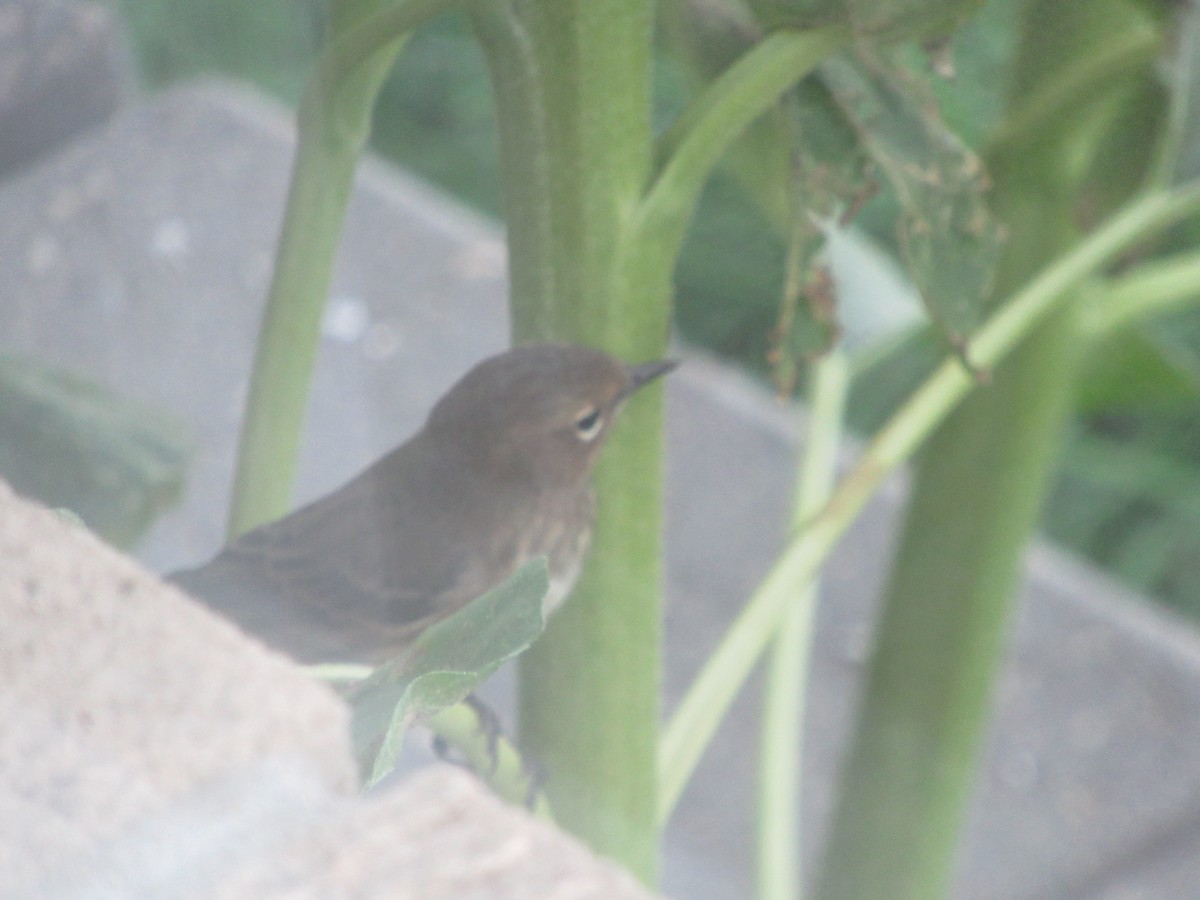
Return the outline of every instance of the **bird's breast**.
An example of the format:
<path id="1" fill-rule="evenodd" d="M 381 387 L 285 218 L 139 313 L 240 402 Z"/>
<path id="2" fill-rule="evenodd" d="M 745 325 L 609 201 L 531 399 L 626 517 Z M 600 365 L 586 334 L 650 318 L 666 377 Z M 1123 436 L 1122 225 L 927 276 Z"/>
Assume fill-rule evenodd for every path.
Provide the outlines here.
<path id="1" fill-rule="evenodd" d="M 525 539 L 519 542 L 515 569 L 539 556 L 546 556 L 550 584 L 548 593 L 543 605 L 543 613 L 547 616 L 559 607 L 572 590 L 581 573 L 591 539 L 594 510 L 594 501 L 591 489 L 554 493 L 542 498 L 529 525 Z"/>

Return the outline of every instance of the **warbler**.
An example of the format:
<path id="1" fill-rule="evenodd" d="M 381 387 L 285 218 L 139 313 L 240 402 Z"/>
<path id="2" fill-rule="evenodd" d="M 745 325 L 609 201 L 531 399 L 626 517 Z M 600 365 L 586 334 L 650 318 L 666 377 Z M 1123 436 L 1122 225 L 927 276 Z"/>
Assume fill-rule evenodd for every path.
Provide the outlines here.
<path id="1" fill-rule="evenodd" d="M 167 577 L 261 639 L 303 662 L 351 659 L 376 662 L 401 650 L 428 626 L 457 611 L 539 555 L 547 558 L 551 587 L 543 607 L 547 614 L 559 606 L 578 578 L 590 541 L 595 506 L 590 475 L 616 415 L 632 393 L 675 367 L 675 361 L 661 360 L 631 366 L 599 350 L 577 345 L 545 344 L 518 347 L 477 364 L 436 403 L 421 430 L 340 488 L 291 514 L 241 535 L 204 566 Z"/>

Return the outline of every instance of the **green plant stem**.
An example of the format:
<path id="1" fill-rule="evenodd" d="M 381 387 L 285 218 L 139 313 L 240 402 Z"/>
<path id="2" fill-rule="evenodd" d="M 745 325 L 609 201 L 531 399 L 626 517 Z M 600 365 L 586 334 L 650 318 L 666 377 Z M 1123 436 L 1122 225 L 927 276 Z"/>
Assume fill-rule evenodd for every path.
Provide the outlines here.
<path id="1" fill-rule="evenodd" d="M 450 3 L 416 0 L 379 13 L 380 1 L 335 5 L 329 43 L 307 87 L 298 112 L 298 139 L 284 219 L 247 398 L 229 522 L 231 536 L 281 516 L 290 507 L 292 486 L 319 334 L 320 320 L 332 278 L 334 260 L 357 166 L 370 129 L 370 117 L 379 89 L 409 30 Z"/>
<path id="2" fill-rule="evenodd" d="M 988 389 L 970 397 L 924 444 L 922 465 L 937 459 L 936 490 L 925 490 L 924 468 L 918 468 L 905 531 L 885 596 L 854 739 L 844 760 L 816 897 L 870 896 L 881 889 L 898 898 L 943 897 L 990 707 L 991 690 L 1007 634 L 1019 569 L 1015 559 L 1023 547 L 1055 459 L 1059 429 L 1069 407 L 1078 342 L 1076 336 L 1077 292 L 1067 290 L 1056 308 L 1006 361 Z M 998 407 L 1006 412 L 1006 431 L 998 436 L 987 426 Z M 913 523 L 936 524 L 946 532 L 931 539 Z"/>
<path id="3" fill-rule="evenodd" d="M 686 226 L 704 182 L 728 145 L 789 86 L 849 37 L 843 33 L 786 34 L 769 40 L 719 79 L 692 109 L 663 168 L 652 178 L 650 128 L 652 5 L 648 0 L 625 0 L 601 5 L 581 0 L 516 2 L 476 3 L 471 10 L 491 68 L 497 104 L 505 182 L 514 332 L 517 340 L 564 338 L 602 346 L 630 360 L 650 359 L 665 350 L 672 272 Z M 651 882 L 656 865 L 656 756 L 659 714 L 661 603 L 659 595 L 661 498 L 661 407 L 657 390 L 629 405 L 596 475 L 599 510 L 591 559 L 575 595 L 520 664 L 522 742 L 551 772 L 548 786 L 561 823 Z"/>
<path id="4" fill-rule="evenodd" d="M 496 99 L 509 242 L 511 305 L 515 341 L 565 339 L 602 347 L 632 362 L 662 356 L 666 347 L 670 261 L 662 264 L 665 275 L 636 281 L 624 276 L 616 249 L 649 175 L 653 13 L 650 0 L 531 0 L 522 3 L 491 0 L 472 5 L 473 21 L 487 55 Z M 651 388 L 630 402 L 605 450 L 596 478 L 598 511 L 589 563 L 573 596 L 518 665 L 520 744 L 547 772 L 546 788 L 560 823 L 649 883 L 656 879 L 658 838 L 654 809 L 661 658 L 661 580 L 662 415 L 661 388 Z"/>
<path id="5" fill-rule="evenodd" d="M 764 900 L 795 900 L 800 897 L 800 801 L 803 766 L 802 735 L 818 585 L 815 580 L 805 588 L 783 618 L 770 659 L 763 709 L 764 716 L 759 787 L 758 896 Z M 812 364 L 808 404 L 807 438 L 799 476 L 793 528 L 799 531 L 827 502 L 835 481 L 850 367 L 846 356 L 836 349 Z"/>
<path id="6" fill-rule="evenodd" d="M 1080 325 L 1083 335 L 1090 340 L 1101 340 L 1139 320 L 1192 307 L 1200 296 L 1200 253 L 1187 253 L 1164 259 L 1149 261 L 1099 287 L 1094 293 L 1094 302 L 1081 313 Z"/>
<path id="7" fill-rule="evenodd" d="M 789 608 L 813 577 L 830 549 L 887 476 L 904 462 L 977 383 L 954 358 L 945 360 L 866 446 L 862 455 L 819 514 L 792 540 L 703 668 L 665 728 L 659 754 L 660 788 L 658 808 L 660 821 L 666 822 L 711 736 Z M 975 365 L 985 369 L 995 366 L 1036 325 L 1054 310 L 1067 291 L 1096 273 L 1121 252 L 1183 218 L 1200 211 L 1200 187 L 1192 185 L 1171 191 L 1151 193 L 1131 203 L 1044 270 L 1001 305 L 971 340 L 970 357 Z"/>
<path id="8" fill-rule="evenodd" d="M 788 90 L 824 60 L 850 43 L 850 32 L 837 26 L 803 31 L 780 30 L 765 39 L 715 79 L 684 111 L 659 141 L 657 157 L 663 161 L 644 199 L 640 202 L 625 245 L 629 248 L 663 245 L 674 259 L 697 197 L 716 163 L 731 145 Z"/>
<path id="9" fill-rule="evenodd" d="M 880 894 L 903 900 L 945 896 L 991 705 L 992 690 L 1015 605 L 1021 558 L 1036 521 L 1069 411 L 1079 352 L 1077 290 L 1066 289 L 1054 309 L 991 377 L 990 388 L 971 397 L 932 433 L 915 468 L 912 490 L 882 607 L 856 728 L 845 757 L 816 891 L 818 899 Z M 1045 1 L 1026 4 L 1007 123 L 1023 140 L 993 143 L 988 163 L 994 184 L 988 203 L 1010 234 L 998 267 L 997 290 L 1007 293 L 1078 241 L 1077 208 L 1088 194 L 1090 172 L 1105 145 L 1118 145 L 1120 98 L 1132 79 L 1144 77 L 1160 38 L 1160 30 L 1125 4 L 1104 0 L 1082 7 Z M 1097 202 L 1107 204 L 1129 194 L 1139 177 L 1120 180 L 1107 173 Z M 1055 104 L 1030 103 L 1030 97 L 1056 97 Z"/>

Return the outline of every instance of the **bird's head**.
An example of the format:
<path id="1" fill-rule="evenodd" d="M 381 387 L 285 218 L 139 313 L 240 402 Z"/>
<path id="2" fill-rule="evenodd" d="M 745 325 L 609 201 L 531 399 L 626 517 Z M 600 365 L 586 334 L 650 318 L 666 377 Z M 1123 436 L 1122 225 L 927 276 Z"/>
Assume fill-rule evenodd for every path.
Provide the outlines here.
<path id="1" fill-rule="evenodd" d="M 660 361 L 630 366 L 601 351 L 577 345 L 545 344 L 518 347 L 483 361 L 459 380 L 432 410 L 425 428 L 439 446 L 452 447 L 465 454 L 470 463 L 496 478 L 533 478 L 545 486 L 573 485 L 587 476 L 624 401 L 639 387 L 675 368 L 674 361 Z"/>

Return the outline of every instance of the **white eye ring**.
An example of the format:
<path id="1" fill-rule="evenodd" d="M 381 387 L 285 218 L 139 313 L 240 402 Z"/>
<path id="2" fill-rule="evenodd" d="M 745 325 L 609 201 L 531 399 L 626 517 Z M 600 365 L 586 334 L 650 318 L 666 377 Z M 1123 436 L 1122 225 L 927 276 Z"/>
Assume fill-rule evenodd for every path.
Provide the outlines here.
<path id="1" fill-rule="evenodd" d="M 603 427 L 604 421 L 600 408 L 593 406 L 588 406 L 578 413 L 574 422 L 576 433 L 580 440 L 587 442 L 594 440 Z"/>

